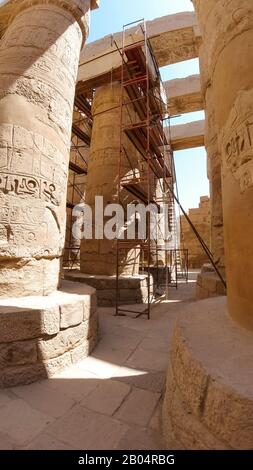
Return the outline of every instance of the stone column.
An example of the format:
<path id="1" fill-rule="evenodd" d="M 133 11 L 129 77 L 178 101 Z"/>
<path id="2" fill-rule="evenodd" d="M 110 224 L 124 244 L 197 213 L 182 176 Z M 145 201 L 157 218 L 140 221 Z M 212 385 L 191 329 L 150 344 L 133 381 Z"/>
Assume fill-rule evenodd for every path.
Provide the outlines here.
<path id="1" fill-rule="evenodd" d="M 0 252 L 0 296 L 46 295 L 55 290 L 59 282 L 60 261 L 64 244 L 65 230 L 67 179 L 74 94 L 81 45 L 86 38 L 89 16 L 90 0 L 23 0 L 12 2 L 8 24 L 0 45 Z"/>
<path id="2" fill-rule="evenodd" d="M 253 38 L 253 5 L 251 0 L 242 0 L 239 6 L 236 0 L 229 1 L 221 0 L 196 1 L 197 10 L 200 24 L 203 31 L 203 38 L 213 90 L 213 104 L 215 108 L 217 126 L 219 131 L 219 141 L 222 157 L 222 175 L 223 197 L 224 229 L 226 255 L 226 269 L 228 288 L 229 313 L 244 326 L 253 329 L 253 297 L 252 293 L 253 271 L 252 265 L 253 247 L 252 199 L 253 195 L 253 130 L 252 126 L 253 104 L 253 84 L 252 65 L 253 53 L 251 45 Z"/>
<path id="3" fill-rule="evenodd" d="M 217 147 L 217 140 L 205 148 L 207 149 L 209 164 L 209 174 L 208 172 L 210 188 L 210 202 L 211 224 L 211 250 L 215 264 L 224 276 L 225 270 L 224 247 L 223 222 L 222 195 L 221 170 L 221 162 Z"/>
<path id="4" fill-rule="evenodd" d="M 119 169 L 120 150 L 121 96 L 121 83 L 115 82 L 97 89 L 93 102 L 93 125 L 89 158 L 85 202 L 92 210 L 92 239 L 81 239 L 80 272 L 76 271 L 65 274 L 65 278 L 88 284 L 97 289 L 98 305 L 103 306 L 114 306 L 116 301 L 116 283 L 117 259 L 116 240 L 106 238 L 104 234 L 105 225 L 115 214 L 104 216 L 103 211 L 96 221 L 95 196 L 103 196 L 102 212 L 108 204 L 118 203 L 118 191 L 119 171 L 121 179 L 126 177 L 130 179 L 139 177 L 142 159 L 136 148 L 125 133 L 122 133 L 123 151 L 121 169 Z M 125 238 L 129 244 L 118 251 L 119 280 L 118 285 L 118 300 L 119 304 L 144 303 L 148 300 L 148 277 L 146 272 L 139 275 L 140 249 L 135 222 L 133 222 L 134 226 L 132 228 L 136 235 L 132 241 Z M 139 203 L 138 197 L 133 195 L 121 186 L 120 193 L 120 204 L 124 211 L 125 223 L 127 219 L 127 213 L 126 208 L 128 203 Z M 123 107 L 122 124 L 126 126 L 138 122 L 139 118 L 132 107 L 128 105 Z M 153 289 L 151 275 L 150 286 L 150 295 Z M 101 230 L 100 236 L 95 232 L 95 228 Z M 124 98 L 129 103 L 129 98 L 126 94 Z M 154 190 L 154 185 L 152 181 L 151 186 Z M 147 184 L 143 189 L 147 190 Z M 111 229 L 115 231 L 115 225 Z"/>
<path id="5" fill-rule="evenodd" d="M 203 43 L 212 93 L 212 98 L 218 134 L 219 147 L 222 159 L 222 194 L 224 221 L 224 234 L 226 258 L 226 273 L 228 288 L 228 316 L 226 297 L 219 297 L 189 304 L 185 312 L 180 318 L 174 331 L 163 411 L 163 430 L 168 448 L 174 447 L 171 438 L 185 449 L 244 449 L 253 448 L 253 410 L 252 389 L 253 383 L 251 358 L 253 354 L 253 297 L 252 292 L 253 270 L 252 266 L 253 252 L 252 242 L 253 238 L 252 208 L 253 192 L 253 132 L 252 127 L 253 105 L 252 45 L 253 37 L 253 5 L 251 0 L 194 0 L 202 32 Z M 202 83 L 205 88 L 208 84 L 202 75 Z M 207 103 L 209 113 L 211 105 Z"/>
<path id="6" fill-rule="evenodd" d="M 211 82 L 208 82 L 209 86 L 205 87 L 205 107 L 206 121 L 205 144 L 207 155 L 207 159 L 208 175 L 210 187 L 210 204 L 211 226 L 211 235 L 210 246 L 214 261 L 222 274 L 225 275 L 224 243 L 223 224 L 222 190 L 221 171 L 221 155 L 219 150 L 218 135 L 218 131 L 216 123 L 215 112 Z M 204 73 L 205 64 L 204 51 L 201 47 L 200 59 L 201 69 L 201 75 L 204 80 L 207 69 Z"/>
<path id="7" fill-rule="evenodd" d="M 93 216 L 93 224 L 95 221 L 95 196 L 103 196 L 104 200 L 104 208 L 107 204 L 118 203 L 118 197 L 117 195 L 118 187 L 120 149 L 120 129 L 121 111 L 120 107 L 121 97 L 121 84 L 118 82 L 98 88 L 94 97 L 93 108 L 93 125 L 90 154 L 89 158 L 86 194 L 85 202 L 92 208 Z M 116 240 L 96 239 L 94 224 L 93 225 L 93 240 L 82 240 L 81 247 L 81 272 L 89 274 L 112 276 L 116 274 Z M 120 251 L 119 256 L 120 274 L 127 275 L 133 275 L 138 274 L 139 268 L 139 255 L 138 242 L 133 242 L 133 248 L 130 247 L 128 251 Z M 137 152 L 134 146 L 130 141 L 127 136 L 123 136 L 123 144 L 126 154 L 122 155 L 121 176 L 131 174 L 131 168 L 137 168 Z M 134 199 L 126 190 L 122 190 L 120 194 L 121 203 L 124 207 Z M 130 119 L 125 106 L 124 106 L 123 122 L 125 126 Z M 99 221 L 103 230 L 102 223 L 105 224 L 108 218 L 104 217 L 104 220 Z M 134 110 L 131 111 L 132 118 L 134 119 Z"/>
<path id="8" fill-rule="evenodd" d="M 65 234 L 66 198 L 70 142 L 75 85 L 81 46 L 87 35 L 90 0 L 21 0 L 8 3 L 0 9 L 0 25 L 4 14 L 6 29 L 0 43 L 0 285 L 0 359 L 1 365 L 0 388 L 24 384 L 54 375 L 58 371 L 86 357 L 91 352 L 97 341 L 97 327 L 96 292 L 87 286 L 63 281 L 57 291 L 62 252 Z"/>
<path id="9" fill-rule="evenodd" d="M 205 44 L 200 45 L 199 55 L 201 82 L 202 84 L 202 90 L 205 106 L 205 146 L 207 154 L 207 171 L 209 180 L 210 194 L 210 249 L 213 255 L 213 260 L 223 277 L 225 277 L 224 235 L 223 226 L 222 188 L 221 173 L 221 154 L 219 149 L 218 134 L 215 112 L 212 83 L 210 78 L 208 57 L 206 53 Z M 209 261 L 202 266 L 201 272 L 198 276 L 197 281 L 196 298 L 199 299 L 218 296 L 226 294 L 226 290 L 222 282 Z"/>

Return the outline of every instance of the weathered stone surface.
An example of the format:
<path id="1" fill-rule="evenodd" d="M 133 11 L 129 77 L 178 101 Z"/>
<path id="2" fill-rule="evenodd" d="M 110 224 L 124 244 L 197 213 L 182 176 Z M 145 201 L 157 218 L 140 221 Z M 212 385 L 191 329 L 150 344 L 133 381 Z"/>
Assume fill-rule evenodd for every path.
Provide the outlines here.
<path id="1" fill-rule="evenodd" d="M 171 116 L 175 115 L 203 110 L 204 108 L 203 97 L 201 91 L 200 75 L 192 75 L 185 78 L 170 80 L 164 82 L 164 86 L 167 96 L 168 106 L 168 110 Z"/>
<path id="2" fill-rule="evenodd" d="M 120 382 L 118 382 L 111 380 L 106 381 L 101 381 L 101 382 L 94 391 L 93 393 L 84 398 L 84 399 L 81 403 L 81 405 L 91 410 L 107 415 L 112 416 L 119 407 L 131 390 L 129 386 Z"/>
<path id="3" fill-rule="evenodd" d="M 252 449 L 252 427 L 253 405 L 253 399 L 252 392 L 249 396 L 242 394 L 236 393 L 236 391 L 226 387 L 217 380 L 214 379 L 210 381 L 208 389 L 203 416 L 203 421 L 209 428 L 213 434 L 224 441 L 229 443 L 232 448 L 237 449 Z M 249 376 L 249 382 L 252 377 L 251 373 Z"/>
<path id="4" fill-rule="evenodd" d="M 180 391 L 184 399 L 197 416 L 201 411 L 205 395 L 208 382 L 208 378 L 204 372 L 201 363 L 193 359 L 186 345 L 179 326 L 177 326 L 174 333 L 171 354 L 172 368 L 178 388 Z M 180 342 L 180 348 L 177 346 Z"/>
<path id="5" fill-rule="evenodd" d="M 253 351 L 252 333 L 236 325 L 226 313 L 226 297 L 218 297 L 217 298 L 193 303 L 184 308 L 185 313 L 180 318 L 174 332 L 173 344 L 171 352 L 163 410 L 163 422 L 164 434 L 168 447 L 171 435 L 184 447 L 188 449 L 253 449 L 253 401 L 252 386 L 253 376 L 251 364 L 251 359 Z"/>
<path id="6" fill-rule="evenodd" d="M 64 369 L 68 367 L 72 364 L 71 353 L 70 351 L 67 352 L 57 357 L 48 360 L 43 363 L 46 372 L 46 376 L 48 377 L 52 377 L 55 373 L 59 372 Z"/>
<path id="7" fill-rule="evenodd" d="M 252 144 L 252 100 L 253 80 L 251 66 L 253 55 L 251 47 L 253 34 L 253 6 L 251 0 L 242 0 L 239 7 L 237 0 L 215 2 L 211 0 L 194 2 L 196 9 L 203 38 L 203 53 L 205 60 L 203 68 L 207 69 L 202 79 L 202 84 L 204 91 L 211 84 L 212 101 L 215 112 L 215 124 L 217 129 L 219 150 L 222 163 L 222 191 L 224 226 L 224 233 L 226 260 L 226 274 L 228 290 L 229 313 L 245 327 L 253 329 L 252 302 L 252 290 L 253 274 L 252 265 L 253 247 L 252 243 L 253 233 L 253 224 L 249 223 L 249 215 L 252 210 L 253 185 L 252 170 L 253 155 Z M 227 77 L 231 86 L 227 86 Z"/>
<path id="8" fill-rule="evenodd" d="M 38 337 L 45 334 L 51 335 L 59 332 L 59 306 L 57 307 L 46 310 L 40 310 L 29 308 L 25 309 L 22 307 L 19 308 L 14 306 L 13 307 L 3 306 L 0 303 L 0 319 L 1 323 L 0 336 L 0 342 L 9 342 L 29 339 Z M 43 303 L 41 297 L 41 304 Z M 16 305 L 18 305 L 17 301 Z"/>
<path id="9" fill-rule="evenodd" d="M 7 407 L 0 409 L 0 432 L 6 433 L 15 444 L 20 447 L 35 436 L 40 434 L 46 426 L 50 424 L 53 420 L 51 417 L 32 408 L 21 399 L 14 399 Z"/>
<path id="10" fill-rule="evenodd" d="M 91 338 L 87 340 L 82 340 L 80 344 L 76 346 L 70 351 L 71 359 L 72 363 L 75 363 L 81 361 L 90 355 L 97 343 L 97 339 L 98 338 L 94 337 Z"/>
<path id="11" fill-rule="evenodd" d="M 14 397 L 19 397 L 30 406 L 34 409 L 46 414 L 46 415 L 54 418 L 58 418 L 64 414 L 69 409 L 75 404 L 75 401 L 64 393 L 64 386 L 62 386 L 63 389 L 61 393 L 52 386 L 52 382 L 49 380 L 44 380 L 35 384 L 16 387 L 12 389 L 12 393 Z"/>
<path id="12" fill-rule="evenodd" d="M 0 366 L 3 367 L 8 366 L 12 364 L 18 365 L 27 364 L 32 364 L 37 362 L 37 347 L 35 341 L 19 341 L 21 342 L 16 342 L 4 344 L 0 344 Z"/>
<path id="13" fill-rule="evenodd" d="M 2 368 L 2 374 L 0 383 L 3 387 L 29 383 L 48 376 L 69 365 L 88 356 L 98 341 L 98 317 L 96 307 L 96 294 L 93 288 L 84 284 L 63 281 L 61 290 L 46 297 L 27 297 L 14 299 L 1 299 L 0 304 L 0 364 Z M 60 310 L 62 321 L 60 330 Z M 76 321 L 80 324 L 75 325 Z"/>
<path id="14" fill-rule="evenodd" d="M 35 363 L 37 364 L 8 367 L 7 367 L 1 371 L 0 383 L 0 387 L 13 387 L 20 384 L 25 385 L 47 377 L 46 369 L 44 364 L 40 363 Z"/>
<path id="15" fill-rule="evenodd" d="M 209 260 L 201 245 L 185 217 L 182 214 L 181 219 L 181 225 L 182 229 L 181 234 L 181 248 L 188 249 L 188 260 L 190 268 L 199 268 Z M 200 197 L 200 203 L 198 208 L 190 209 L 188 214 L 190 219 L 203 239 L 206 245 L 210 248 L 210 199 L 206 196 Z"/>
<path id="16" fill-rule="evenodd" d="M 0 271 L 1 297 L 32 295 L 47 295 L 57 289 L 59 282 L 60 258 L 64 244 L 66 199 L 69 150 L 76 77 L 82 40 L 86 39 L 88 14 L 90 3 L 77 0 L 70 2 L 57 1 L 48 3 L 9 1 L 4 14 L 8 19 L 4 24 L 5 33 L 0 42 L 0 64 L 5 68 L 0 80 L 0 195 L 1 199 L 0 222 L 1 267 Z"/>
<path id="17" fill-rule="evenodd" d="M 137 389 L 133 389 L 115 415 L 115 417 L 119 419 L 128 423 L 135 424 L 142 426 L 147 425 L 160 398 L 160 393 L 151 392 L 146 390 Z"/>
<path id="18" fill-rule="evenodd" d="M 224 295 L 226 295 L 226 289 L 218 275 L 216 273 L 211 265 L 210 266 L 209 270 L 205 270 L 207 269 L 206 264 L 203 271 L 203 268 L 197 278 L 196 293 L 196 299 L 200 300 L 206 298 L 214 297 Z"/>
<path id="19" fill-rule="evenodd" d="M 88 321 L 77 326 L 63 330 L 53 337 L 38 340 L 38 356 L 41 361 L 49 359 L 54 358 L 61 355 L 74 347 L 78 343 L 83 340 L 87 339 L 88 333 Z"/>
<path id="20" fill-rule="evenodd" d="M 98 314 L 96 311 L 90 318 L 88 321 L 84 322 L 84 324 L 88 323 L 87 328 L 87 339 L 92 338 L 95 340 L 97 340 L 98 336 Z"/>
<path id="21" fill-rule="evenodd" d="M 200 120 L 198 121 L 194 121 L 186 124 L 174 125 L 171 126 L 170 130 L 165 128 L 165 132 L 167 135 L 168 140 L 171 140 L 172 149 L 175 151 L 191 148 L 197 147 L 204 146 L 204 134 L 205 120 Z"/>
<path id="22" fill-rule="evenodd" d="M 120 104 L 122 91 L 120 83 L 117 81 L 97 89 L 94 97 L 92 110 L 93 116 L 93 124 L 90 153 L 88 163 L 88 170 L 85 202 L 91 207 L 94 221 L 95 219 L 96 196 L 103 196 L 103 205 L 105 206 L 109 203 L 117 203 L 119 196 L 124 208 L 135 199 L 129 192 L 122 188 L 118 196 L 118 168 L 121 133 L 120 125 L 115 127 L 115 122 L 120 122 L 121 117 Z M 85 239 L 85 236 L 81 241 L 80 264 L 80 272 L 96 275 L 102 275 L 115 276 L 117 268 L 116 257 L 116 239 L 110 240 L 103 233 L 103 225 L 109 220 L 105 215 L 102 220 L 98 220 L 96 230 L 98 230 L 98 223 L 102 225 L 102 236 L 97 239 Z M 134 240 L 127 250 L 119 250 L 118 264 L 119 268 L 119 274 L 138 275 L 139 267 L 139 247 L 138 240 Z M 124 132 L 122 144 L 128 157 L 123 154 L 121 160 L 121 177 L 131 173 L 133 168 L 138 168 L 138 158 L 140 157 L 136 148 Z M 123 106 L 122 119 L 122 125 L 126 126 L 137 120 L 136 113 L 133 106 Z"/>
<path id="23" fill-rule="evenodd" d="M 192 12 L 185 12 L 154 19 L 146 23 L 147 31 L 155 56 L 158 62 L 159 66 L 164 66 L 193 58 L 198 56 L 199 44 L 199 33 L 195 14 Z M 122 33 L 117 33 L 110 35 L 91 43 L 82 51 L 79 68 L 78 81 L 85 81 L 89 84 L 89 80 L 93 80 L 97 77 L 105 75 L 121 66 L 121 59 L 116 48 L 114 41 L 115 40 L 119 48 L 122 44 Z M 138 26 L 134 26 L 126 31 L 126 44 L 131 44 L 135 40 L 143 40 L 143 34 Z M 110 83 L 108 78 L 108 84 Z"/>
<path id="24" fill-rule="evenodd" d="M 92 306 L 93 311 L 96 307 L 96 298 L 99 306 L 114 306 L 116 303 L 116 276 L 89 275 L 78 271 L 65 272 L 65 279 L 87 284 L 90 285 L 96 289 L 96 297 L 95 295 L 91 297 L 93 303 Z M 147 282 L 147 274 L 142 274 L 140 275 L 119 277 L 119 304 L 126 304 L 145 303 L 148 297 Z M 151 277 L 151 293 L 153 290 L 153 280 Z"/>
<path id="25" fill-rule="evenodd" d="M 84 441 L 86 449 L 94 450 L 98 449 L 107 450 L 116 448 L 121 438 L 127 430 L 128 426 L 111 417 L 96 413 L 86 409 L 80 405 L 76 405 L 61 418 L 51 425 L 48 430 L 48 434 L 61 441 L 67 442 L 76 449 L 82 448 Z"/>
<path id="26" fill-rule="evenodd" d="M 192 450 L 226 450 L 229 448 L 221 441 L 219 441 L 205 425 L 200 422 L 183 399 L 178 388 L 175 384 L 173 386 L 173 375 L 171 372 L 167 379 L 170 386 L 167 390 L 168 395 L 165 398 L 163 406 L 163 436 L 164 434 L 166 448 L 170 448 L 172 442 L 177 444 L 177 448 Z"/>
<path id="27" fill-rule="evenodd" d="M 84 308 L 83 301 L 77 301 L 79 302 L 75 302 L 68 304 L 67 304 L 60 306 L 60 328 L 63 329 L 78 325 L 83 322 L 84 316 Z"/>

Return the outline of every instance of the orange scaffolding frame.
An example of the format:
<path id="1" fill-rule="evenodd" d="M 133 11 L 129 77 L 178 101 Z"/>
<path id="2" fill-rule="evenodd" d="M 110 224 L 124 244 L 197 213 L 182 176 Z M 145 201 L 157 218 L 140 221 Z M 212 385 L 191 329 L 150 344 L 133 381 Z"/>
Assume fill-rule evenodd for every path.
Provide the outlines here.
<path id="1" fill-rule="evenodd" d="M 122 43 L 121 48 L 115 43 L 122 60 L 121 72 L 120 135 L 120 146 L 118 168 L 118 202 L 120 203 L 120 196 L 123 188 L 148 206 L 150 203 L 158 205 L 166 199 L 171 210 L 174 204 L 174 198 L 166 189 L 168 185 L 173 186 L 174 182 L 173 155 L 170 149 L 168 157 L 165 150 L 171 147 L 164 132 L 165 112 L 160 94 L 161 77 L 147 34 L 145 21 L 141 20 L 124 26 L 122 33 Z M 144 259 L 146 253 L 146 262 L 142 264 L 142 270 L 146 272 L 148 288 L 147 305 L 145 310 L 139 311 L 121 307 L 120 296 L 120 273 L 121 251 L 129 251 L 133 246 L 133 242 L 117 238 L 116 247 L 116 315 L 125 315 L 132 312 L 138 317 L 145 314 L 150 319 L 151 306 L 156 300 L 152 291 L 153 279 L 151 272 L 151 258 L 153 253 L 158 259 L 158 251 L 165 251 L 166 287 L 169 283 L 168 268 L 169 257 L 166 248 L 159 248 L 157 241 L 151 246 L 150 224 L 149 222 L 146 240 L 138 240 L 138 246 L 141 251 L 141 258 Z M 137 173 L 134 167 L 131 175 L 125 175 L 122 169 L 125 158 L 131 163 L 123 143 L 125 134 L 139 153 L 140 163 Z M 142 38 L 134 43 L 127 44 L 126 35 L 128 27 L 137 24 Z M 158 198 L 155 193 L 155 181 L 162 185 L 162 198 Z M 169 222 L 172 227 L 174 212 L 169 209 Z M 129 107 L 135 111 L 136 119 L 132 118 Z M 127 113 L 130 123 L 124 123 L 124 117 Z"/>

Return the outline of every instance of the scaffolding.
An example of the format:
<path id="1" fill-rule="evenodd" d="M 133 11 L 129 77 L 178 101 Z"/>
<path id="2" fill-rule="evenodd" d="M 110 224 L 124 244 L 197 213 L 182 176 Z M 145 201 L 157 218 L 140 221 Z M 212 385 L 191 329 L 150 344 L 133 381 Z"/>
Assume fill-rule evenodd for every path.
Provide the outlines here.
<path id="1" fill-rule="evenodd" d="M 124 267 L 136 264 L 136 255 L 130 256 L 128 261 L 126 256 L 122 256 L 122 252 L 128 253 L 133 247 L 133 242 L 117 238 L 116 275 L 116 315 L 123 315 L 135 313 L 137 317 L 144 315 L 150 318 L 151 307 L 157 300 L 158 284 L 162 285 L 159 279 L 159 258 L 163 258 L 165 274 L 165 291 L 168 296 L 168 287 L 172 281 L 171 257 L 173 250 L 181 251 L 175 245 L 173 229 L 175 223 L 174 199 L 167 187 L 173 187 L 175 180 L 172 150 L 165 131 L 165 125 L 168 119 L 166 102 L 163 98 L 159 69 L 147 36 L 145 20 L 140 20 L 123 27 L 121 48 L 115 43 L 122 60 L 121 73 L 120 149 L 119 154 L 118 179 L 118 203 L 122 203 L 121 196 L 123 189 L 147 206 L 154 205 L 159 209 L 167 203 L 168 211 L 168 218 L 169 228 L 172 238 L 169 245 L 165 232 L 161 237 L 151 234 L 150 219 L 150 213 L 148 218 L 146 239 L 136 240 L 136 250 L 140 249 L 140 260 L 141 272 L 147 276 L 147 287 L 148 291 L 145 310 L 139 311 L 121 307 L 120 292 L 121 263 L 123 257 Z M 129 173 L 125 174 L 125 162 L 131 165 L 132 160 L 124 147 L 124 135 L 130 140 L 138 153 L 137 167 L 133 167 Z M 128 27 L 136 24 L 138 40 L 129 44 L 127 32 Z M 177 279 L 178 256 L 176 256 L 176 283 Z M 158 281 L 154 287 L 154 280 Z"/>
<path id="2" fill-rule="evenodd" d="M 188 280 L 188 251 L 179 247 L 179 226 L 180 218 L 176 213 L 176 206 L 183 213 L 225 287 L 225 282 L 213 260 L 211 253 L 184 210 L 180 203 L 176 181 L 174 157 L 171 145 L 170 123 L 171 119 L 167 114 L 166 98 L 163 94 L 162 83 L 158 66 L 149 41 L 144 19 L 124 26 L 122 33 L 122 42 L 119 46 L 114 40 L 115 47 L 121 58 L 121 65 L 110 72 L 77 85 L 75 103 L 75 110 L 79 115 L 79 119 L 73 121 L 72 136 L 72 157 L 70 163 L 70 172 L 73 176 L 69 183 L 67 207 L 71 212 L 67 229 L 68 234 L 65 253 L 68 253 L 65 262 L 70 270 L 77 264 L 80 250 L 72 236 L 72 212 L 75 204 L 84 201 L 84 188 L 80 189 L 77 179 L 87 174 L 87 162 L 82 152 L 89 149 L 92 124 L 91 106 L 95 88 L 119 80 L 121 84 L 120 115 L 120 143 L 119 147 L 117 197 L 120 204 L 123 190 L 137 202 L 142 202 L 146 207 L 153 203 L 159 210 L 161 204 L 167 205 L 167 211 L 170 239 L 167 232 L 153 238 L 148 220 L 146 237 L 134 241 L 116 238 L 116 315 L 134 314 L 138 317 L 145 314 L 149 320 L 152 305 L 164 298 L 168 299 L 170 287 L 178 287 L 178 279 Z M 145 302 L 145 309 L 141 311 L 121 307 L 120 290 L 120 279 L 122 271 L 122 264 L 132 266 L 136 265 L 136 256 L 140 262 L 140 272 L 146 275 L 148 292 Z M 135 162 L 124 145 L 125 136 L 131 142 L 138 156 Z M 162 258 L 164 276 L 158 278 Z M 128 35 L 128 28 L 134 24 L 139 26 L 133 30 Z M 127 231 L 127 217 L 121 230 Z M 130 171 L 125 172 L 126 162 Z M 130 253 L 129 257 L 123 254 Z"/>
<path id="3" fill-rule="evenodd" d="M 77 87 L 74 107 L 71 142 L 67 196 L 67 201 L 66 205 L 67 209 L 66 239 L 64 252 L 63 267 L 68 270 L 79 267 L 80 251 L 80 240 L 76 240 L 73 236 L 72 231 L 73 219 L 74 221 L 73 210 L 77 204 L 84 203 L 85 191 L 85 183 L 84 178 L 87 174 L 87 158 L 90 145 L 92 125 L 91 100 L 81 93 L 79 93 Z"/>

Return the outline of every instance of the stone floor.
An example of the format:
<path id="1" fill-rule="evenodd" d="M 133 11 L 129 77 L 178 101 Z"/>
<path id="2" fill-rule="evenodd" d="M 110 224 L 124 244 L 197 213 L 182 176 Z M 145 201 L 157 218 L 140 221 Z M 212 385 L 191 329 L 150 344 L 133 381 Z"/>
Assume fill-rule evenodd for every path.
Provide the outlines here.
<path id="1" fill-rule="evenodd" d="M 194 300 L 197 271 L 190 273 L 190 280 L 188 284 L 180 283 L 178 290 L 170 288 L 170 300 L 153 308 L 150 322 L 144 317 L 137 319 L 129 317 L 115 317 L 113 308 L 99 308 L 100 326 L 100 342 L 90 357 L 51 379 L 25 386 L 2 390 L 0 394 L 0 449 L 40 449 L 44 450 L 83 449 L 157 450 L 163 448 L 160 433 L 160 408 L 168 357 L 168 350 L 174 323 L 182 308 L 182 302 Z"/>

